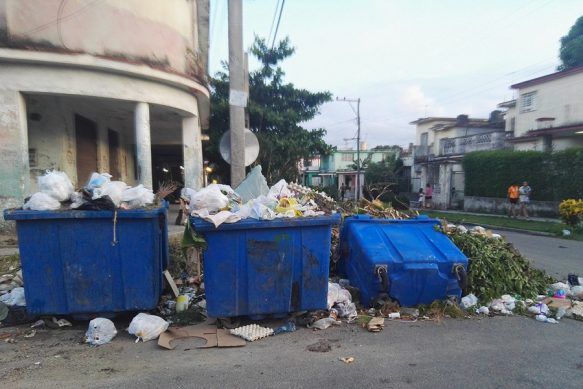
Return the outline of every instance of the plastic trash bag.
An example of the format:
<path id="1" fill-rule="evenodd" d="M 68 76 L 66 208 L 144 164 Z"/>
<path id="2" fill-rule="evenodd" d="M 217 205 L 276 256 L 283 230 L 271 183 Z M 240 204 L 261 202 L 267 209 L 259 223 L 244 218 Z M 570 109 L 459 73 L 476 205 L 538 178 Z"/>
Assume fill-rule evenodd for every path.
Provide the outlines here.
<path id="1" fill-rule="evenodd" d="M 45 192 L 37 192 L 31 196 L 27 202 L 23 205 L 23 209 L 28 209 L 38 211 L 56 210 L 60 208 L 61 205 L 59 201 Z"/>
<path id="2" fill-rule="evenodd" d="M 155 339 L 162 333 L 167 330 L 169 323 L 160 317 L 143 313 L 138 313 L 132 320 L 128 328 L 128 333 L 137 336 L 136 343 L 141 339 L 143 342 Z"/>
<path id="3" fill-rule="evenodd" d="M 193 197 L 197 192 L 196 190 L 190 188 L 186 188 L 186 187 L 181 190 L 181 197 L 185 200 L 189 202 L 191 201 Z"/>
<path id="4" fill-rule="evenodd" d="M 16 287 L 10 292 L 1 296 L 0 297 L 0 301 L 8 306 L 26 306 L 25 293 L 23 287 Z"/>
<path id="5" fill-rule="evenodd" d="M 89 179 L 89 180 L 85 187 L 87 190 L 91 191 L 102 186 L 107 183 L 111 181 L 112 176 L 110 174 L 106 173 L 101 173 L 93 172 Z"/>
<path id="6" fill-rule="evenodd" d="M 210 212 L 215 212 L 224 208 L 229 205 L 229 200 L 227 196 L 221 192 L 218 186 L 212 185 L 202 189 L 194 194 L 191 199 L 190 204 L 190 209 L 193 210 L 206 209 Z"/>
<path id="7" fill-rule="evenodd" d="M 335 304 L 342 303 L 351 303 L 352 301 L 351 295 L 349 291 L 343 288 L 339 284 L 328 282 L 328 288 L 327 301 L 328 309 L 331 309 Z"/>
<path id="8" fill-rule="evenodd" d="M 138 186 L 124 190 L 121 199 L 125 203 L 127 203 L 129 209 L 139 208 L 154 202 L 155 196 L 152 190 L 145 188 L 142 184 L 138 185 Z"/>
<path id="9" fill-rule="evenodd" d="M 54 170 L 53 171 L 49 171 L 44 175 L 37 178 L 39 190 L 49 195 L 59 201 L 65 201 L 69 199 L 74 190 L 73 185 L 66 173 Z"/>
<path id="10" fill-rule="evenodd" d="M 274 211 L 272 209 L 261 203 L 255 203 L 252 207 L 249 216 L 250 217 L 254 219 L 261 220 L 271 220 L 275 219 L 276 215 Z"/>
<path id="11" fill-rule="evenodd" d="M 79 208 L 79 207 L 87 202 L 85 199 L 83 194 L 79 192 L 74 192 L 71 196 L 70 198 L 72 203 L 71 202 L 70 208 L 75 209 Z"/>
<path id="12" fill-rule="evenodd" d="M 117 335 L 117 331 L 114 324 L 111 320 L 104 318 L 97 318 L 90 321 L 88 328 L 85 335 L 85 342 L 94 345 L 102 345 L 108 343 Z"/>
<path id="13" fill-rule="evenodd" d="M 269 188 L 265 178 L 262 174 L 262 169 L 260 165 L 255 166 L 246 177 L 234 191 L 241 197 L 242 202 L 247 202 L 260 196 L 266 196 L 269 192 Z"/>
<path id="14" fill-rule="evenodd" d="M 277 199 L 285 197 L 292 197 L 293 193 L 289 190 L 287 182 L 283 179 L 279 181 L 270 188 L 268 194 L 269 197 L 277 198 Z"/>
<path id="15" fill-rule="evenodd" d="M 107 196 L 111 199 L 115 206 L 118 207 L 121 205 L 123 193 L 128 187 L 127 183 L 120 181 L 111 181 L 105 183 L 101 186 L 93 190 L 93 194 L 92 199 L 95 200 Z"/>

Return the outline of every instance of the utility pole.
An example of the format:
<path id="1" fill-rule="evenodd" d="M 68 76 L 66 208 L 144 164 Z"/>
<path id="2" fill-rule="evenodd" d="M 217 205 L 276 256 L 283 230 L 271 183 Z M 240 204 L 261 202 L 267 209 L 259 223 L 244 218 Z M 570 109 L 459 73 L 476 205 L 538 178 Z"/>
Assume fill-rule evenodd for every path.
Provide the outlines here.
<path id="1" fill-rule="evenodd" d="M 229 95 L 230 141 L 231 179 L 231 186 L 234 188 L 238 186 L 245 177 L 245 108 L 247 104 L 248 95 L 245 90 L 244 62 L 242 28 L 243 24 L 242 19 L 242 0 L 228 0 L 228 14 L 229 64 Z"/>
<path id="2" fill-rule="evenodd" d="M 357 135 L 356 139 L 357 143 L 357 163 L 356 161 L 357 166 L 356 185 L 357 190 L 356 193 L 356 200 L 358 201 L 360 198 L 360 190 L 361 192 L 360 183 L 361 168 L 360 155 L 360 134 L 361 130 L 360 115 L 360 104 L 361 98 L 354 99 L 346 98 L 345 97 L 341 99 L 337 97 L 336 100 L 337 101 L 349 102 L 351 108 L 354 110 L 351 103 L 357 103 L 357 108 L 355 112 L 357 121 Z"/>

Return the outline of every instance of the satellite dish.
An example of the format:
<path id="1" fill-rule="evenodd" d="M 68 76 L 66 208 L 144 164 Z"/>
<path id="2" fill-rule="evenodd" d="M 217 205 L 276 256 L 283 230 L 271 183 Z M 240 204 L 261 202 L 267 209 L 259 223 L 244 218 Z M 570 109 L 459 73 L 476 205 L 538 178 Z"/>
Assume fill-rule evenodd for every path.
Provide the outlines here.
<path id="1" fill-rule="evenodd" d="M 249 166 L 257 159 L 259 152 L 259 143 L 257 138 L 255 134 L 248 129 L 244 129 L 245 139 L 245 166 Z M 230 139 L 230 129 L 223 134 L 221 138 L 219 146 L 219 150 L 222 157 L 227 163 L 231 164 L 230 154 L 231 150 Z"/>

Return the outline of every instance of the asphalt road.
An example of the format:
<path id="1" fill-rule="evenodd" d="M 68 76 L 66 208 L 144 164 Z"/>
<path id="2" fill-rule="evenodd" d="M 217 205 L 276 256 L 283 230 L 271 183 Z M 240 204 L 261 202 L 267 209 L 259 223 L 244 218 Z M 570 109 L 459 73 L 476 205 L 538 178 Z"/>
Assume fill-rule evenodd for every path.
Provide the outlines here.
<path id="1" fill-rule="evenodd" d="M 505 231 L 497 231 L 502 235 L 510 242 L 527 258 L 536 266 L 545 270 L 552 276 L 560 280 L 566 279 L 569 273 L 575 273 L 583 276 L 583 242 L 571 240 L 550 237 L 536 236 L 520 233 Z"/>

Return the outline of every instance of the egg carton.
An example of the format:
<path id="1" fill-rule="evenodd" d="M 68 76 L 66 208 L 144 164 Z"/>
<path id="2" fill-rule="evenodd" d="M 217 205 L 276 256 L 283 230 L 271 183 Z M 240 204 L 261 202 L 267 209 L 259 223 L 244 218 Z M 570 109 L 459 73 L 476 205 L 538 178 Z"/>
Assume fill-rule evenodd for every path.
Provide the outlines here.
<path id="1" fill-rule="evenodd" d="M 274 330 L 271 328 L 262 327 L 256 324 L 252 324 L 232 329 L 231 328 L 230 333 L 251 342 L 260 339 L 273 335 Z"/>

